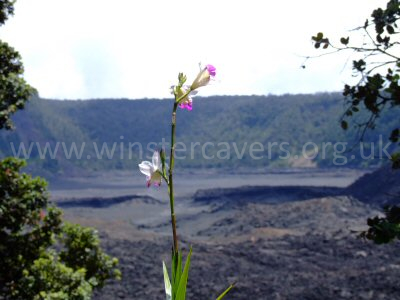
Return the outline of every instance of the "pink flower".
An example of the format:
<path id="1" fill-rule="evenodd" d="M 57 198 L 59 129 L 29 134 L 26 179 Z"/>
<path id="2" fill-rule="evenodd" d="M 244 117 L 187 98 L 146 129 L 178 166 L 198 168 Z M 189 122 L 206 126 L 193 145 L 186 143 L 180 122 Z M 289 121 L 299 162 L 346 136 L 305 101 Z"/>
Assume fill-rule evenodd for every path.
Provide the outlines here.
<path id="1" fill-rule="evenodd" d="M 193 109 L 192 106 L 192 101 L 190 98 L 189 100 L 183 103 L 180 103 L 179 106 L 181 109 L 186 109 L 190 111 Z"/>
<path id="2" fill-rule="evenodd" d="M 190 92 L 186 97 L 179 102 L 179 107 L 182 109 L 186 109 L 190 111 L 192 110 L 192 105 L 193 101 L 191 95 L 196 94 L 195 92 Z M 186 94 L 189 89 L 186 85 L 185 87 L 184 87 L 177 89 L 177 99 L 178 99 Z"/>
<path id="3" fill-rule="evenodd" d="M 161 170 L 162 168 L 160 155 L 158 151 L 155 151 L 152 157 L 152 162 L 146 161 L 141 162 L 139 165 L 140 172 L 146 175 L 147 185 L 147 187 L 150 187 L 152 183 L 157 186 L 161 186 L 162 176 Z"/>
<path id="4" fill-rule="evenodd" d="M 216 75 L 216 68 L 213 66 L 209 64 L 208 64 L 200 71 L 196 78 L 193 82 L 190 88 L 192 90 L 194 90 L 200 87 L 207 85 L 210 81 L 210 80 L 214 80 L 214 79 Z"/>

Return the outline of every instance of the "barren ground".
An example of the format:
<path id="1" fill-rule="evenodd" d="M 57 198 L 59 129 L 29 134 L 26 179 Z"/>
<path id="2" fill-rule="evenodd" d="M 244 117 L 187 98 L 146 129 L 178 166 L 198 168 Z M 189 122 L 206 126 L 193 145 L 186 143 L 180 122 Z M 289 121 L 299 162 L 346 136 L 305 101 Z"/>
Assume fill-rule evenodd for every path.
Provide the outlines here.
<path id="1" fill-rule="evenodd" d="M 365 218 L 379 214 L 377 210 L 351 197 L 341 194 L 341 189 L 354 181 L 361 173 L 354 171 L 337 173 L 293 173 L 262 176 L 255 174 L 224 176 L 216 174 L 185 175 L 177 185 L 178 197 L 176 207 L 181 247 L 187 250 L 191 244 L 193 252 L 188 291 L 188 299 L 214 299 L 230 282 L 237 282 L 237 286 L 226 299 L 400 299 L 400 289 L 397 279 L 400 275 L 400 262 L 397 244 L 377 246 L 357 238 L 357 233 L 365 227 Z M 53 199 L 65 209 L 65 218 L 84 225 L 96 227 L 100 233 L 107 252 L 119 258 L 123 277 L 121 282 L 113 282 L 96 294 L 95 299 L 164 299 L 161 260 L 169 261 L 171 243 L 168 205 L 165 188 L 145 190 L 141 177 L 100 176 L 72 181 L 68 184 L 55 184 L 52 189 Z M 298 196 L 301 201 L 293 200 L 293 193 Z M 338 187 L 333 195 L 332 187 Z"/>

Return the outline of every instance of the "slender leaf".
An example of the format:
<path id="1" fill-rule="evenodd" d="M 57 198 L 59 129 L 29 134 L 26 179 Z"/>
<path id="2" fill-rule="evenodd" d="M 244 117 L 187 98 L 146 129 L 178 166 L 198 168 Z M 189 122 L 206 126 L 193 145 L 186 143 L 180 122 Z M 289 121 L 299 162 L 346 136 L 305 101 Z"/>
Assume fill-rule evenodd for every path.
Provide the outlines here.
<path id="1" fill-rule="evenodd" d="M 176 276 L 176 267 L 177 263 L 174 251 L 172 249 L 172 254 L 171 267 L 172 283 L 171 281 L 172 285 L 174 285 L 175 280 Z"/>
<path id="2" fill-rule="evenodd" d="M 164 282 L 165 286 L 166 300 L 171 300 L 172 298 L 172 292 L 171 285 L 169 277 L 167 268 L 164 261 L 163 260 L 163 264 Z"/>
<path id="3" fill-rule="evenodd" d="M 216 300 L 220 300 L 224 298 L 228 293 L 235 285 L 235 283 L 231 284 Z"/>
<path id="4" fill-rule="evenodd" d="M 177 274 L 177 282 L 179 282 L 182 275 L 182 252 L 178 252 L 178 257 Z"/>
<path id="5" fill-rule="evenodd" d="M 172 261 L 173 261 L 172 265 L 173 271 L 172 290 L 172 295 L 173 299 L 176 299 L 176 295 L 179 285 L 180 280 L 182 275 L 182 253 L 178 251 L 178 253 L 173 253 L 173 257 Z"/>
<path id="6" fill-rule="evenodd" d="M 173 285 L 174 295 L 177 295 L 177 291 L 179 287 L 180 282 L 182 274 L 182 252 L 179 252 L 178 250 L 178 254 L 177 259 L 178 257 L 176 273 L 177 275 L 176 280 Z"/>
<path id="7" fill-rule="evenodd" d="M 171 264 L 172 270 L 171 269 L 172 277 L 172 299 L 175 299 L 175 283 L 177 280 L 177 271 L 176 273 L 178 262 L 178 257 L 175 253 L 173 249 L 172 251 L 172 260 Z"/>
<path id="8" fill-rule="evenodd" d="M 192 252 L 192 248 L 190 248 L 189 254 L 188 254 L 183 272 L 179 282 L 179 285 L 177 290 L 176 297 L 174 300 L 185 300 L 186 296 L 186 290 L 188 278 L 190 263 L 191 256 Z"/>

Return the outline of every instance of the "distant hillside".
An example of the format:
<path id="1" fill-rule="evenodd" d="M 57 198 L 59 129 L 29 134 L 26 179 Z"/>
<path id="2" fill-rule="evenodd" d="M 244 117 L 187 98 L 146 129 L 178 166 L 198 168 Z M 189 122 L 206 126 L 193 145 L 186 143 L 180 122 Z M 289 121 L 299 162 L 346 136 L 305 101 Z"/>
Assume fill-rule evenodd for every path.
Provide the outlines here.
<path id="1" fill-rule="evenodd" d="M 400 171 L 392 169 L 391 165 L 388 164 L 371 173 L 365 174 L 346 189 L 346 193 L 355 197 L 361 201 L 372 205 L 383 206 L 396 204 L 397 206 L 400 202 Z"/>
<path id="2" fill-rule="evenodd" d="M 177 164 L 183 167 L 215 167 L 227 169 L 240 168 L 247 169 L 252 168 L 262 169 L 268 167 L 330 167 L 335 166 L 358 167 L 380 164 L 378 144 L 380 138 L 386 142 L 389 133 L 397 124 L 397 111 L 382 116 L 380 125 L 365 138 L 367 145 L 362 153 L 357 147 L 350 151 L 357 139 L 356 130 L 345 133 L 339 126 L 339 119 L 343 111 L 343 97 L 338 93 L 322 93 L 313 95 L 254 96 L 223 96 L 202 98 L 195 97 L 193 112 L 179 111 L 177 118 L 177 141 L 185 143 L 177 145 Z M 46 172 L 58 174 L 71 174 L 85 170 L 113 170 L 135 168 L 143 156 L 150 155 L 151 149 L 160 148 L 162 140 L 169 142 L 172 100 L 160 100 L 154 99 L 138 100 L 118 99 L 75 101 L 32 99 L 25 110 L 17 113 L 14 118 L 17 130 L 13 132 L 2 132 L 0 136 L 0 149 L 3 156 L 16 155 L 20 157 L 29 157 L 31 169 L 37 172 Z M 313 152 L 316 146 L 319 152 Z M 367 155 L 372 159 L 364 159 Z M 376 142 L 372 147 L 370 142 Z"/>

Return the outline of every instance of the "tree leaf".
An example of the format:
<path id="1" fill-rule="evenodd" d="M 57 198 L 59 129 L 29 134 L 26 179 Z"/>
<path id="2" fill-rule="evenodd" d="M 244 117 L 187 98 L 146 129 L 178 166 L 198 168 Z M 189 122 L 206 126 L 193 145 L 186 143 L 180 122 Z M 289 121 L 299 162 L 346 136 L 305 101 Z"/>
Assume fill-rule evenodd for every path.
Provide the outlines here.
<path id="1" fill-rule="evenodd" d="M 399 128 L 394 129 L 391 133 L 391 134 L 390 138 L 389 138 L 391 142 L 395 143 L 397 142 L 399 138 L 400 132 Z"/>
<path id="2" fill-rule="evenodd" d="M 387 24 L 386 29 L 389 34 L 394 34 L 395 32 L 394 28 L 390 25 L 388 25 Z"/>
<path id="3" fill-rule="evenodd" d="M 316 36 L 312 36 L 312 40 L 316 42 L 322 41 L 320 40 L 323 38 L 323 34 L 322 32 L 318 32 Z"/>
<path id="4" fill-rule="evenodd" d="M 340 42 L 344 45 L 348 45 L 349 41 L 349 37 L 345 38 L 343 36 L 340 40 Z"/>
<path id="5" fill-rule="evenodd" d="M 347 130 L 348 128 L 348 123 L 345 121 L 343 120 L 342 119 L 341 124 L 342 129 Z"/>

